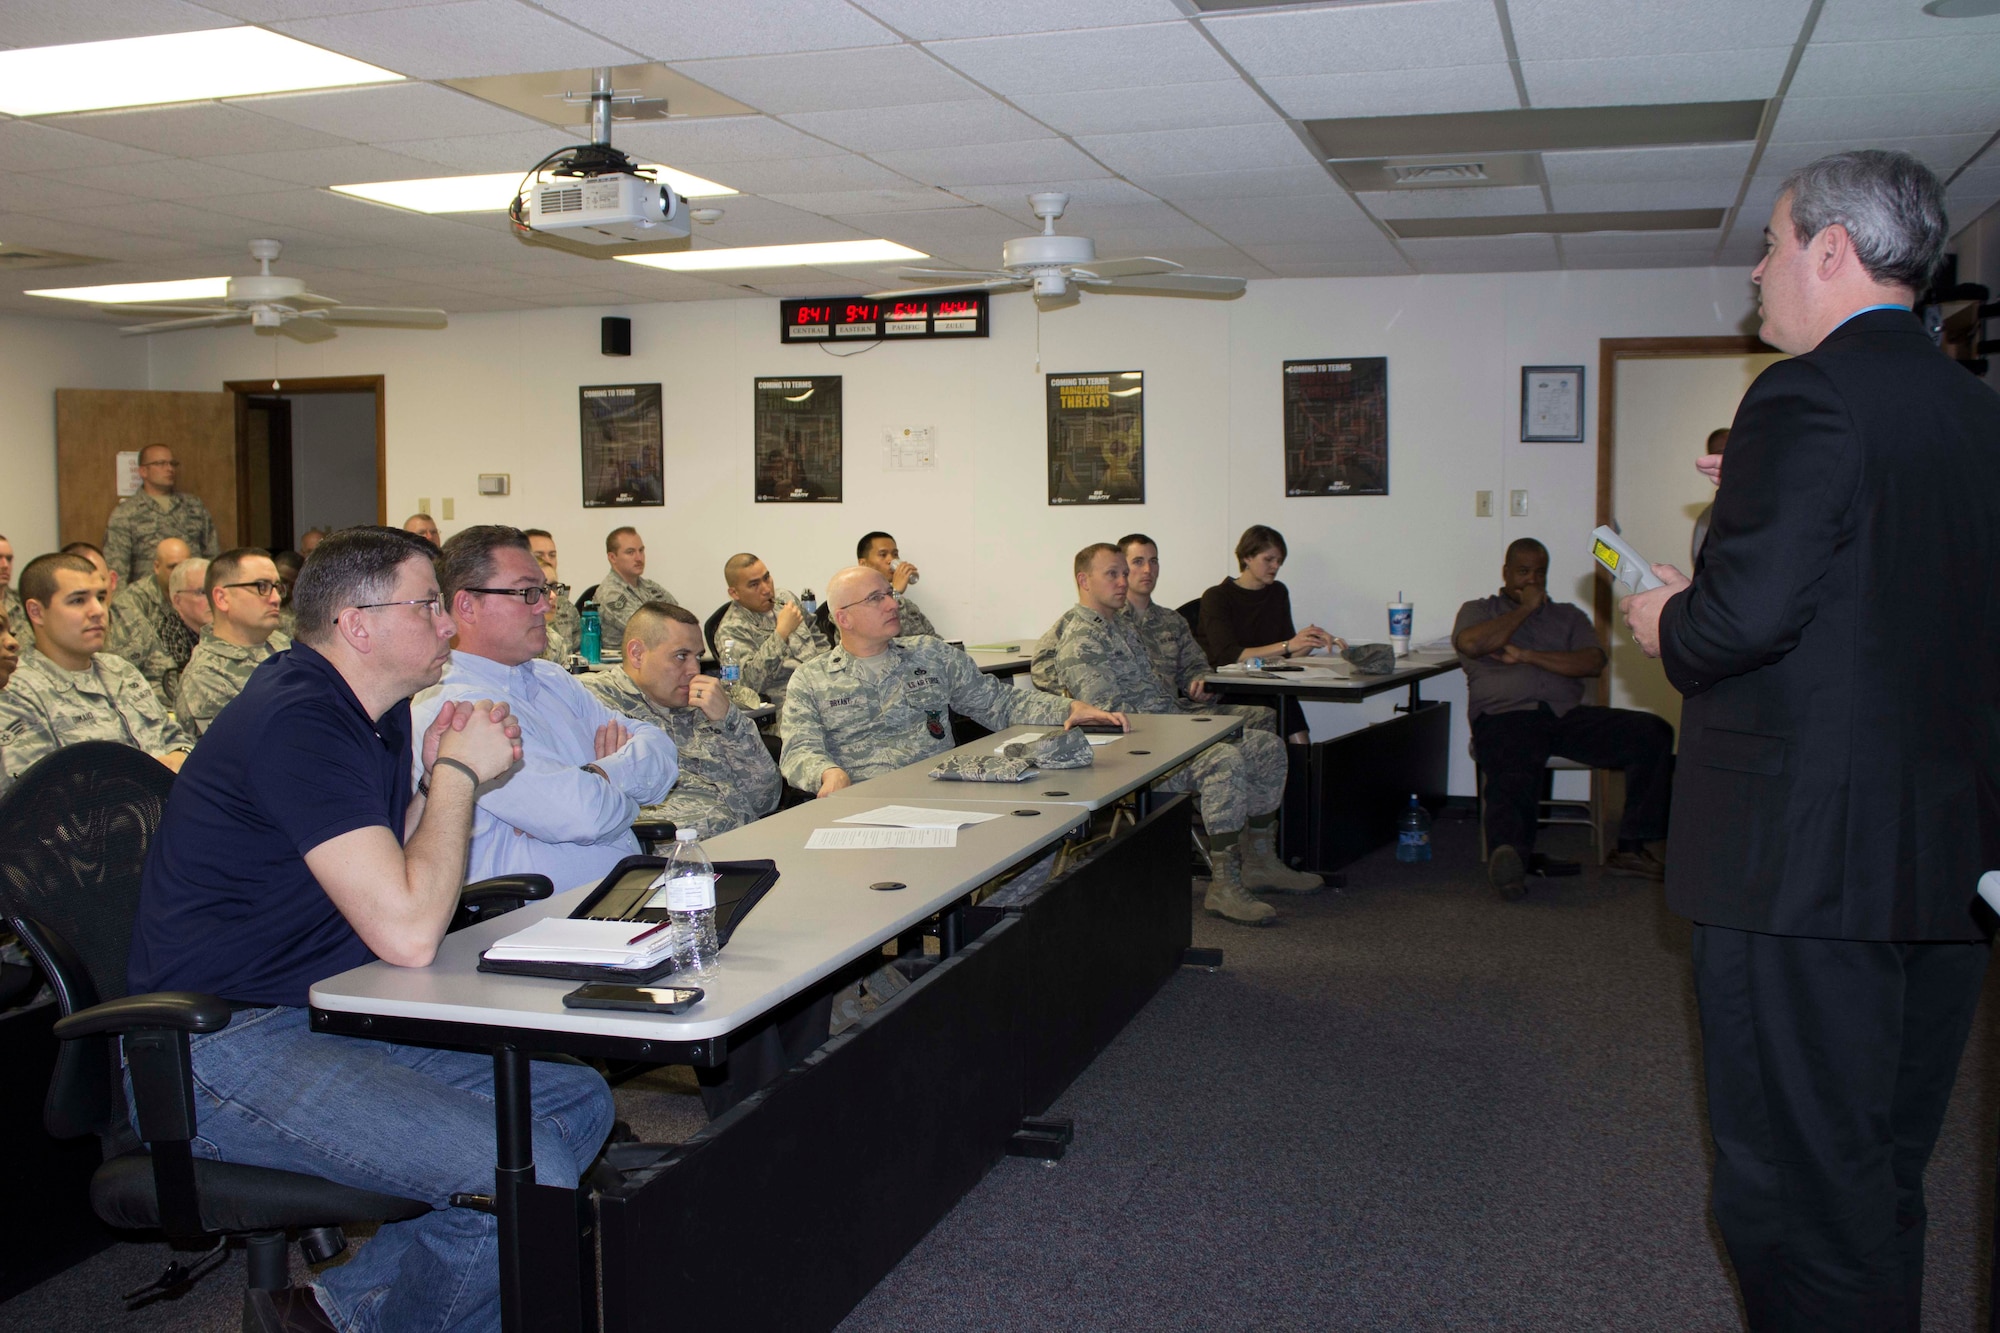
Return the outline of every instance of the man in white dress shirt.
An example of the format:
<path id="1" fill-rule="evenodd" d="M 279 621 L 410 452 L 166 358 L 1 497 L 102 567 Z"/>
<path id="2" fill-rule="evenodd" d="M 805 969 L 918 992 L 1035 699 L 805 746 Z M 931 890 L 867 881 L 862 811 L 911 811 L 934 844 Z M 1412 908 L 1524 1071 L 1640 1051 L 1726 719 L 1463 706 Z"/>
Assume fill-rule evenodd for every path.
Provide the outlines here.
<path id="1" fill-rule="evenodd" d="M 527 872 L 546 874 L 560 890 L 600 880 L 621 858 L 641 851 L 629 827 L 642 806 L 662 800 L 678 777 L 676 748 L 662 729 L 612 712 L 562 668 L 543 659 L 548 586 L 524 533 L 510 527 L 481 524 L 458 533 L 446 543 L 438 559 L 438 583 L 457 628 L 456 647 L 440 684 L 419 695 L 413 705 L 413 733 L 418 736 L 447 701 L 505 699 L 521 730 L 523 757 L 506 776 L 478 788 L 466 879 Z"/>

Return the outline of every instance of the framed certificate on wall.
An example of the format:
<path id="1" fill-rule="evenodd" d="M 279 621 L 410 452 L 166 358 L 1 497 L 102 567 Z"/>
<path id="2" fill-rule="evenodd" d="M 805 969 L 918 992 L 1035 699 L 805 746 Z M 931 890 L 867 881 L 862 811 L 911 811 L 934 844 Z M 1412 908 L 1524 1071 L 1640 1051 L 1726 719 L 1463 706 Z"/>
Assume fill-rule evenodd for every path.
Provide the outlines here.
<path id="1" fill-rule="evenodd" d="M 1585 367 L 1579 366 L 1523 366 L 1521 374 L 1521 442 L 1584 442 Z"/>

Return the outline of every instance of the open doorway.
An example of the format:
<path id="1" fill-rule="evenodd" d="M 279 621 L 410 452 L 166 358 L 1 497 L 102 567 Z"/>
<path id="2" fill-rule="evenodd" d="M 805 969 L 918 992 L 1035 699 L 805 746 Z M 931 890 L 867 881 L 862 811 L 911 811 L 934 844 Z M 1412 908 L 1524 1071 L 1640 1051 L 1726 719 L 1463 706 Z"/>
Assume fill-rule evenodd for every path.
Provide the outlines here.
<path id="1" fill-rule="evenodd" d="M 1649 559 L 1692 570 L 1690 547 L 1695 520 L 1712 500 L 1713 488 L 1694 468 L 1712 430 L 1729 427 L 1741 399 L 1759 373 L 1784 355 L 1753 337 L 1718 337 L 1602 340 L 1598 482 L 1598 522 L 1617 524 L 1622 534 Z M 1596 628 L 1610 655 L 1609 667 L 1599 679 L 1599 702 L 1652 712 L 1673 723 L 1678 737 L 1682 700 L 1657 661 L 1644 657 L 1617 619 L 1609 581 L 1599 577 L 1596 588 Z"/>
<path id="2" fill-rule="evenodd" d="M 273 550 L 296 549 L 299 536 L 312 527 L 328 529 L 386 521 L 384 376 L 352 376 L 290 380 L 228 382 L 225 387 L 235 395 L 239 466 L 239 491 L 245 543 Z"/>

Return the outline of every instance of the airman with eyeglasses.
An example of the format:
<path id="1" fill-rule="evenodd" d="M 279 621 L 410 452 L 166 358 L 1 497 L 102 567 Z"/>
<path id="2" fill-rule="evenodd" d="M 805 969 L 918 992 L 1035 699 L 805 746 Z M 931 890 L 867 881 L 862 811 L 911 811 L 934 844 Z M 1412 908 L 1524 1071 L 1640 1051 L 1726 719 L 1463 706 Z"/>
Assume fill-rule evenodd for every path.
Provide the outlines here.
<path id="1" fill-rule="evenodd" d="M 257 667 L 275 653 L 290 648 L 291 639 L 280 630 L 281 584 L 273 557 L 259 548 L 234 548 L 209 563 L 203 590 L 214 615 L 180 675 L 174 709 L 182 725 L 199 738 L 225 706 L 239 695 Z"/>

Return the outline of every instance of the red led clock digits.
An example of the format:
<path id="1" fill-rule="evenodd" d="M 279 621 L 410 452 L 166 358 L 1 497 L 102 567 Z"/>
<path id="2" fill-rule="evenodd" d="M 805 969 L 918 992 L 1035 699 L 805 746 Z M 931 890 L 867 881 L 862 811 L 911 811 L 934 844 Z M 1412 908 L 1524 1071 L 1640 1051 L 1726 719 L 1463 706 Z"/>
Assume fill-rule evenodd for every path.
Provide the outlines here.
<path id="1" fill-rule="evenodd" d="M 831 312 L 831 307 L 800 306 L 797 310 L 795 317 L 795 323 L 802 325 L 827 323 Z"/>
<path id="2" fill-rule="evenodd" d="M 966 315 L 977 314 L 977 303 L 972 299 L 942 300 L 939 309 L 940 316 Z"/>
<path id="3" fill-rule="evenodd" d="M 849 323 L 866 322 L 874 321 L 878 318 L 879 306 L 871 304 L 848 304 L 846 308 L 845 322 Z"/>

